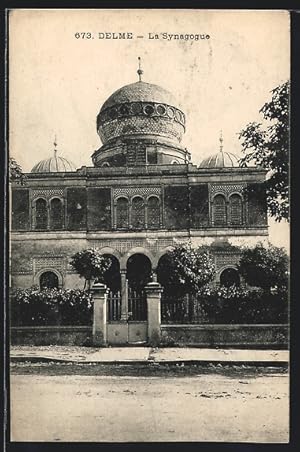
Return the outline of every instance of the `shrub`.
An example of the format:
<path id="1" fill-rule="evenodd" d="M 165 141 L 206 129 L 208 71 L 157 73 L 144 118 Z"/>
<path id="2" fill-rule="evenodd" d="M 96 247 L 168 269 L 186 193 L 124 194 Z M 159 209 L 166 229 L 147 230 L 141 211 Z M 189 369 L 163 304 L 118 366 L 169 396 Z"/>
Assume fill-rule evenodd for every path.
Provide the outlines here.
<path id="1" fill-rule="evenodd" d="M 242 289 L 232 286 L 228 288 L 222 287 L 214 289 L 206 288 L 199 293 L 197 297 L 197 301 L 200 305 L 206 314 L 207 318 L 210 323 L 225 324 L 279 323 L 287 323 L 288 317 L 288 307 L 287 292 L 283 291 L 279 292 L 272 292 L 259 289 Z"/>
<path id="2" fill-rule="evenodd" d="M 238 268 L 239 271 L 244 278 L 247 284 L 267 290 L 273 289 L 278 290 L 286 290 L 288 286 L 288 256 L 285 250 L 282 248 L 271 245 L 264 247 L 261 243 L 252 248 L 245 248 L 242 252 L 242 254 Z"/>
<path id="3" fill-rule="evenodd" d="M 16 289 L 10 294 L 11 304 L 10 312 L 12 325 L 22 325 L 26 326 L 37 325 L 87 325 L 91 323 L 92 315 L 92 299 L 90 294 L 85 291 L 77 289 L 44 289 L 40 291 L 37 287 L 33 287 L 28 289 Z"/>
<path id="4" fill-rule="evenodd" d="M 195 294 L 204 286 L 208 283 L 212 281 L 215 273 L 215 267 L 213 258 L 207 247 L 192 248 L 191 243 L 186 244 L 180 244 L 166 254 L 160 261 L 158 268 L 159 281 L 164 287 L 166 294 L 170 295 L 171 294 L 183 295 L 188 293 Z"/>
<path id="5" fill-rule="evenodd" d="M 88 290 L 90 290 L 91 282 L 92 279 L 98 279 L 102 280 L 105 273 L 110 267 L 112 263 L 111 259 L 107 256 L 103 256 L 97 248 L 88 249 L 78 252 L 72 256 L 72 261 L 71 259 L 70 264 L 79 275 L 81 277 L 85 279 L 84 290 L 88 285 Z"/>

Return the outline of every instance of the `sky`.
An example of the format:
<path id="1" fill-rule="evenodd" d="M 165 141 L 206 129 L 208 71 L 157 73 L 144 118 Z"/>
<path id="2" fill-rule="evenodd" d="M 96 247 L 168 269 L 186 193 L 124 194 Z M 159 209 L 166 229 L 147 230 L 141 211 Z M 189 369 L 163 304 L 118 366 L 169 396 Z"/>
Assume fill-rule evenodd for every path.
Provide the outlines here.
<path id="1" fill-rule="evenodd" d="M 96 131 L 96 117 L 102 105 L 111 94 L 122 86 L 137 81 L 138 56 L 142 58 L 143 81 L 160 85 L 173 93 L 186 116 L 186 132 L 183 143 L 191 153 L 193 163 L 197 165 L 206 157 L 218 151 L 220 133 L 222 129 L 224 150 L 241 156 L 241 144 L 237 134 L 250 122 L 262 120 L 258 110 L 271 98 L 271 90 L 290 77 L 290 55 L 289 16 L 287 11 L 171 10 L 52 10 L 12 10 L 9 15 L 9 133 L 10 155 L 16 159 L 25 172 L 29 172 L 36 163 L 53 155 L 55 137 L 58 144 L 59 155 L 69 159 L 77 166 L 92 166 L 91 154 L 102 145 Z M 284 223 L 277 224 L 270 219 L 270 241 L 279 246 L 288 246 L 288 226 Z M 162 33 L 209 36 L 209 39 L 187 40 L 163 39 Z M 133 39 L 99 39 L 99 34 L 116 32 L 132 33 Z M 77 38 L 78 33 L 91 33 L 91 39 Z M 151 39 L 156 33 L 160 39 Z"/>

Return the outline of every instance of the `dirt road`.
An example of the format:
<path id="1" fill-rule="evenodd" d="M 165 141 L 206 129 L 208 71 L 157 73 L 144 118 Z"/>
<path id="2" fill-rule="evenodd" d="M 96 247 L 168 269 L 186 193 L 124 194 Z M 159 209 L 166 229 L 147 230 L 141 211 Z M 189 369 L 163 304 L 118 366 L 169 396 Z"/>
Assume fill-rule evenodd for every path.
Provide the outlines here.
<path id="1" fill-rule="evenodd" d="M 55 441 L 112 442 L 177 441 L 288 442 L 288 375 L 276 373 L 231 377 L 227 375 L 198 373 L 199 375 L 175 377 L 163 376 L 59 375 L 11 375 L 11 435 L 13 441 Z"/>

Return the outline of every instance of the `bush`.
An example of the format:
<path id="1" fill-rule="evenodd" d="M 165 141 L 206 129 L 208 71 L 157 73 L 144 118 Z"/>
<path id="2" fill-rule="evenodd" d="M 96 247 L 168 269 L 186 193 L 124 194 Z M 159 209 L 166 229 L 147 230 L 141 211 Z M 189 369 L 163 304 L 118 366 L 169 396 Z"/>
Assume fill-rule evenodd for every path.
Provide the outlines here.
<path id="1" fill-rule="evenodd" d="M 10 294 L 11 304 L 10 314 L 11 316 L 11 325 L 16 326 L 51 325 L 89 325 L 92 321 L 92 297 L 88 292 L 77 289 L 45 289 L 41 291 L 35 287 L 27 289 L 16 289 Z"/>
<path id="2" fill-rule="evenodd" d="M 98 280 L 102 280 L 105 273 L 111 267 L 112 261 L 109 256 L 103 256 L 101 252 L 96 248 L 88 249 L 78 252 L 72 256 L 72 261 L 71 259 L 70 264 L 79 275 L 81 277 L 85 279 L 85 283 L 84 288 L 85 289 L 87 284 L 89 292 L 91 287 L 91 282 L 93 279 Z"/>
<path id="3" fill-rule="evenodd" d="M 244 278 L 246 283 L 252 286 L 260 287 L 266 290 L 274 289 L 281 290 L 286 290 L 288 286 L 288 262 L 289 264 L 288 256 L 284 248 L 277 247 L 270 244 L 268 247 L 264 247 L 261 243 L 252 248 L 245 248 L 242 252 L 242 254 L 238 268 L 239 271 Z"/>
<path id="4" fill-rule="evenodd" d="M 215 266 L 213 257 L 207 247 L 203 247 L 193 248 L 191 243 L 177 245 L 173 250 L 166 253 L 160 261 L 157 270 L 159 282 L 162 284 L 167 295 L 184 295 L 189 293 L 194 294 L 198 292 L 202 287 L 211 282 L 215 274 Z"/>
<path id="5" fill-rule="evenodd" d="M 222 287 L 214 289 L 206 288 L 201 291 L 197 297 L 197 301 L 205 313 L 210 323 L 225 324 L 287 323 L 288 319 L 288 303 L 286 291 L 276 292 L 272 292 L 261 289 L 242 289 L 232 286 L 228 288 Z"/>

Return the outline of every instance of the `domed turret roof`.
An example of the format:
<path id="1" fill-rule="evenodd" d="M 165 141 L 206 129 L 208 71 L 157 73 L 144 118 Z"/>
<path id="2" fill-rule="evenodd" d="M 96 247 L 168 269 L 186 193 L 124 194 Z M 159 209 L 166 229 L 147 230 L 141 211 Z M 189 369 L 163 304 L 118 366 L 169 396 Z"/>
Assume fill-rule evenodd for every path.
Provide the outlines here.
<path id="1" fill-rule="evenodd" d="M 178 103 L 175 98 L 170 92 L 163 88 L 157 85 L 140 81 L 134 83 L 126 85 L 122 87 L 113 93 L 105 102 L 102 107 L 100 111 L 101 112 L 117 104 L 129 102 L 153 102 L 167 104 L 175 107 Z"/>
<path id="2" fill-rule="evenodd" d="M 234 154 L 229 152 L 225 152 L 221 150 L 220 151 L 214 154 L 203 160 L 199 166 L 201 168 L 226 168 L 239 167 L 239 158 Z"/>
<path id="3" fill-rule="evenodd" d="M 55 149 L 54 155 L 53 157 L 43 160 L 39 162 L 32 168 L 31 173 L 42 173 L 63 172 L 69 172 L 76 171 L 76 166 L 70 161 L 62 157 L 58 156 L 57 157 L 57 152 Z"/>
<path id="4" fill-rule="evenodd" d="M 132 136 L 140 136 L 150 135 L 166 139 L 179 144 L 185 131 L 185 116 L 178 106 L 175 97 L 168 91 L 157 85 L 144 82 L 140 81 L 122 87 L 111 95 L 102 106 L 97 118 L 97 131 L 103 144 L 119 138 L 126 138 Z"/>

